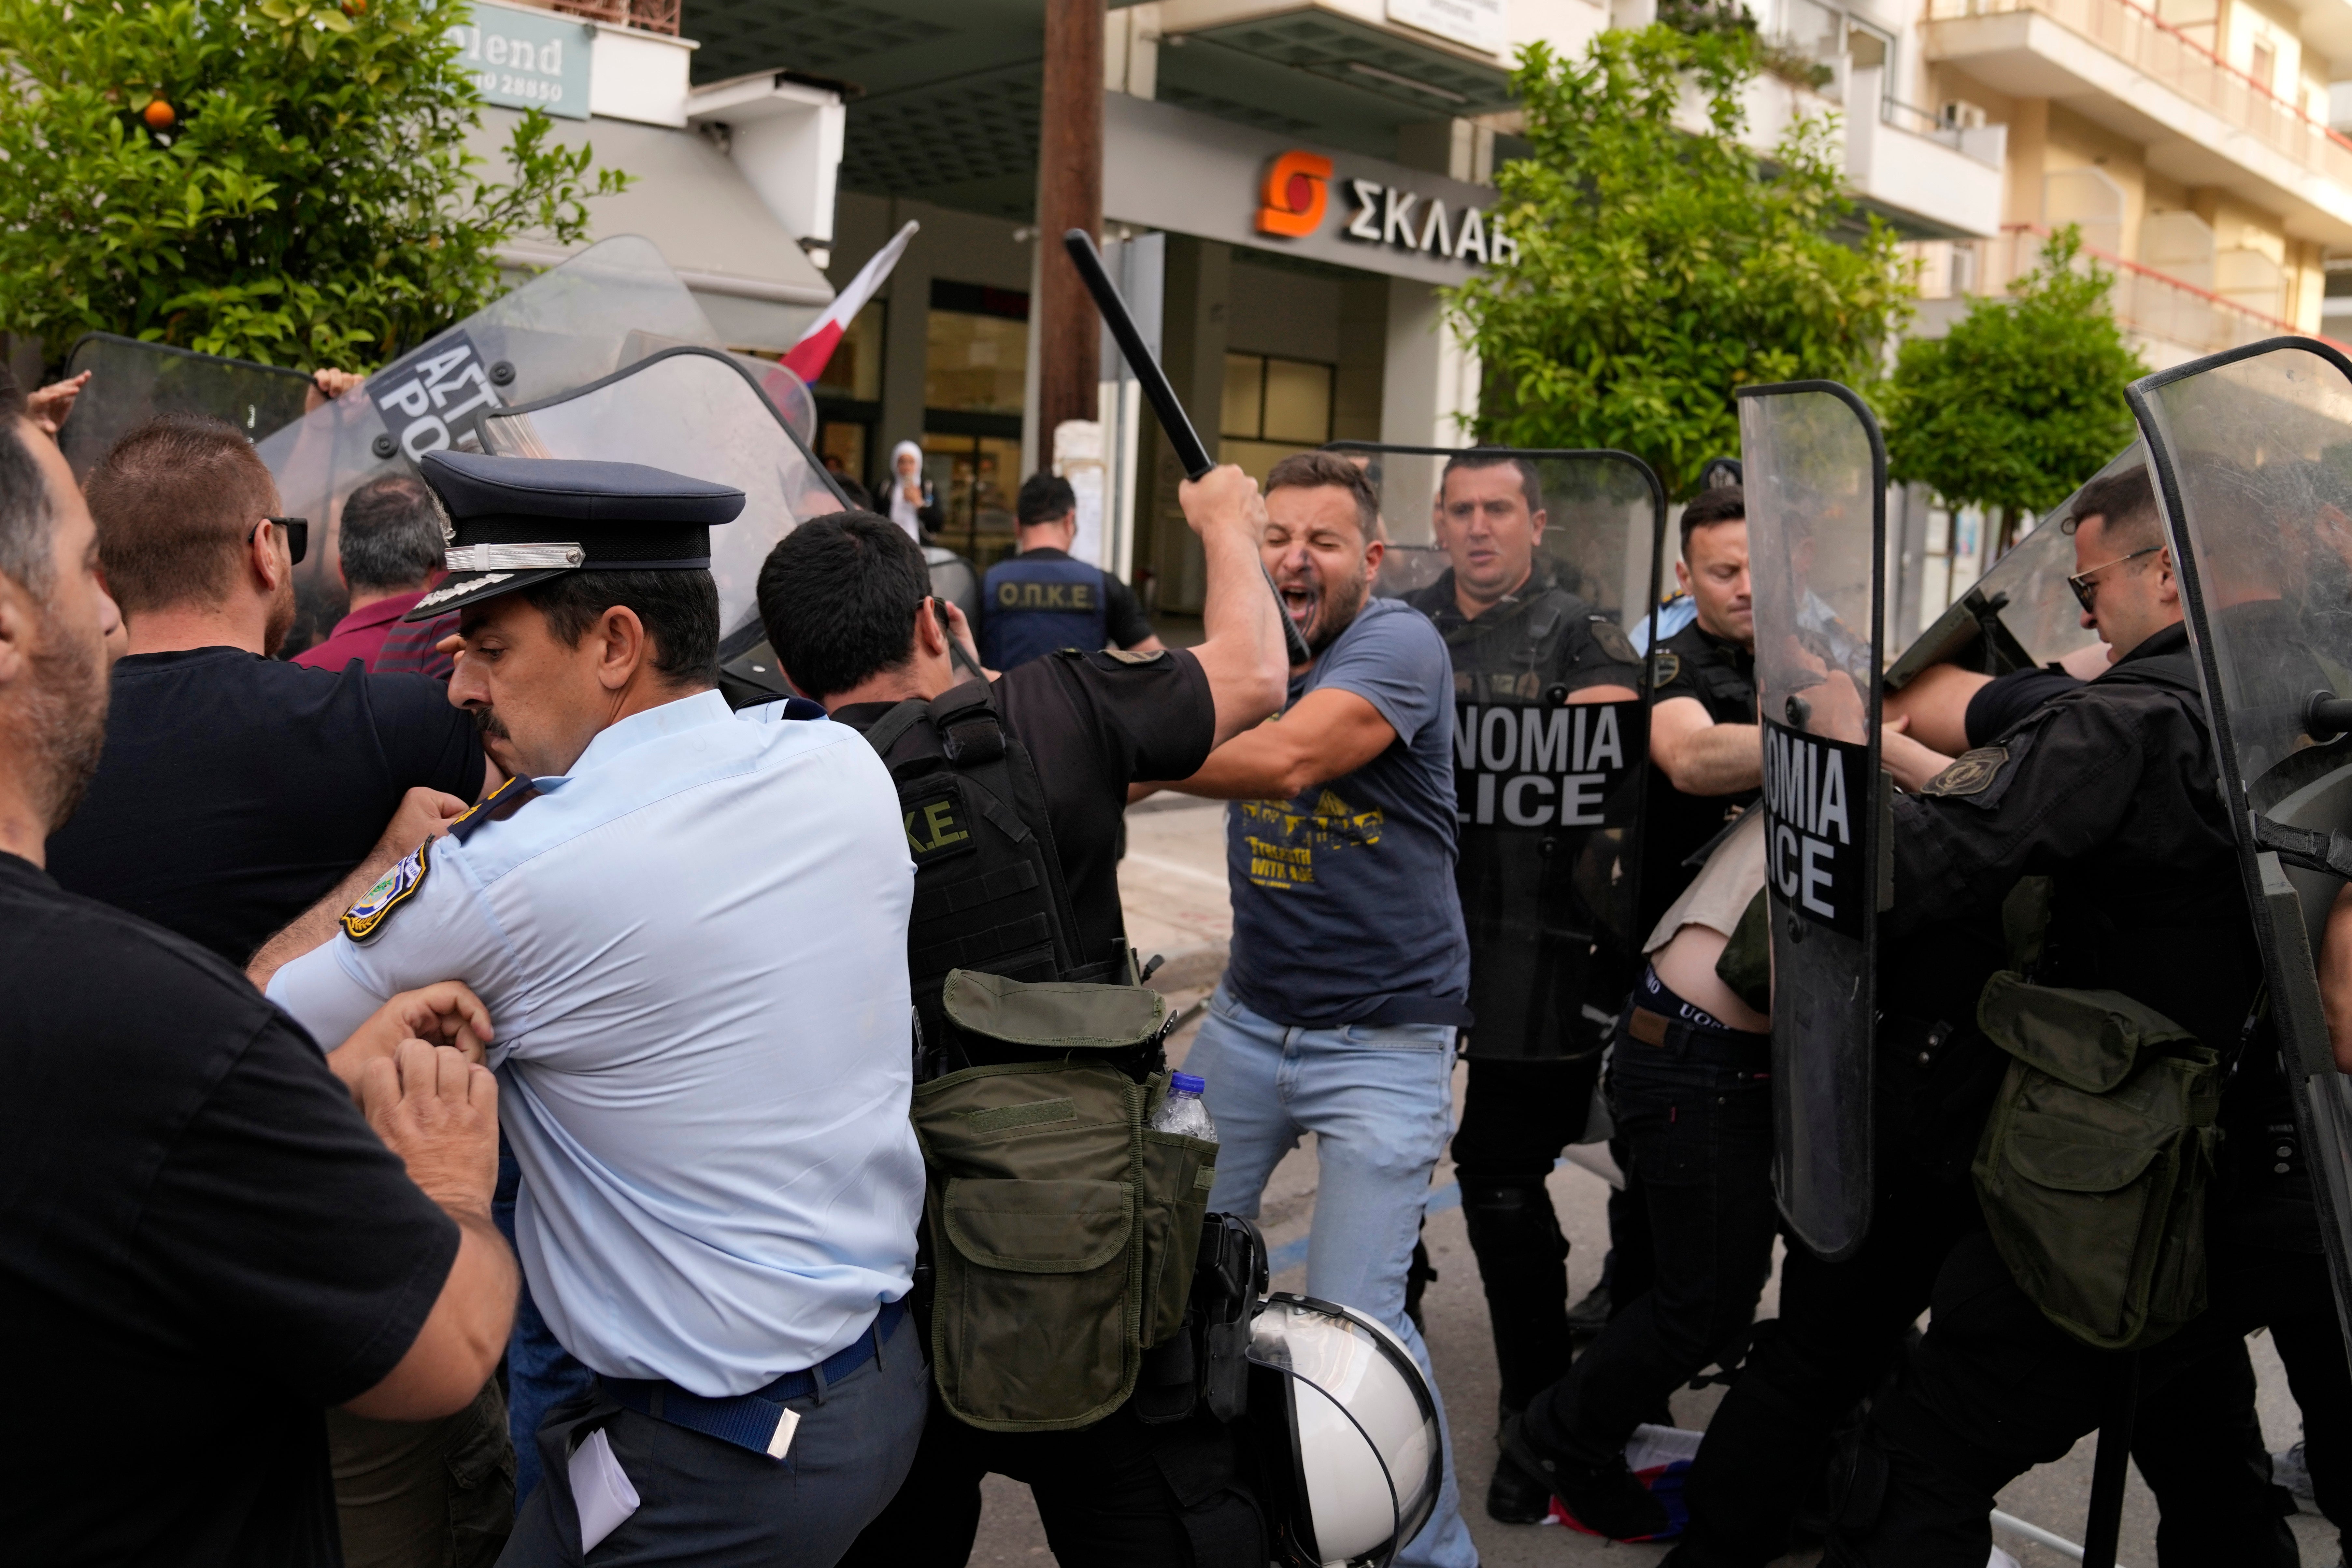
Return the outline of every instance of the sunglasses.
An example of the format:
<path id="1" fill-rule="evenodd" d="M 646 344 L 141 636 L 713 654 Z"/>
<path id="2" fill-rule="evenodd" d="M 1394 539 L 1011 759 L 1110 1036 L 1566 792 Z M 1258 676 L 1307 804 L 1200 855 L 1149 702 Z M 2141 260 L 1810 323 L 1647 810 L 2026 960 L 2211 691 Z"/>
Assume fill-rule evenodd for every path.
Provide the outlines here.
<path id="1" fill-rule="evenodd" d="M 307 551 L 309 521 L 301 517 L 264 517 L 263 521 L 277 525 L 285 531 L 289 544 L 290 563 L 298 564 L 304 560 Z"/>
<path id="2" fill-rule="evenodd" d="M 2161 544 L 2144 548 L 2066 578 L 2067 584 L 2084 611 L 2087 613 L 2094 611 L 2095 584 L 2091 580 L 2105 571 L 2162 550 Z"/>

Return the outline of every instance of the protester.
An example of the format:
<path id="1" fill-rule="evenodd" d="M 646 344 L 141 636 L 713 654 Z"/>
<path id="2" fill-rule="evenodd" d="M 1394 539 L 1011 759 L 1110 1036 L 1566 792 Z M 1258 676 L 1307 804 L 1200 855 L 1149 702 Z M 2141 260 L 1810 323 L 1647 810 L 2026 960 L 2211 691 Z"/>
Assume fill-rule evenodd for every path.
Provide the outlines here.
<path id="1" fill-rule="evenodd" d="M 187 936 L 242 967 L 272 934 L 331 895 L 343 907 L 392 862 L 480 794 L 488 777 L 479 734 L 437 683 L 415 676 L 319 671 L 271 658 L 293 619 L 292 547 L 270 474 L 242 434 L 219 420 L 174 414 L 125 435 L 92 471 L 87 484 L 106 577 L 129 628 L 129 653 L 114 667 L 106 749 L 83 807 L 50 846 L 51 872 L 65 889 L 106 901 Z"/>
<path id="2" fill-rule="evenodd" d="M 981 656 L 990 668 L 1006 670 L 1064 647 L 1090 650 L 1111 647 L 1139 653 L 1156 652 L 1161 646 L 1130 589 L 1112 574 L 1070 557 L 1076 531 L 1076 497 L 1067 479 L 1041 471 L 1024 481 L 1016 501 L 1017 553 L 990 567 L 982 584 L 980 637 Z"/>
<path id="3" fill-rule="evenodd" d="M 445 552 L 442 518 L 427 487 L 414 475 L 386 475 L 359 486 L 343 503 L 337 540 L 338 567 L 349 595 L 349 610 L 321 642 L 294 657 L 293 663 L 336 671 L 355 658 L 369 671 L 418 673 L 446 681 L 454 670 L 453 658 L 438 646 L 457 629 L 455 611 L 410 626 L 402 619 L 441 575 Z"/>
<path id="4" fill-rule="evenodd" d="M 492 1061 L 509 1087 L 507 1134 L 522 1173 L 516 1239 L 532 1299 L 563 1348 L 597 1375 L 593 1392 L 552 1409 L 536 1434 L 544 1479 L 526 1501 L 502 1563 L 578 1563 L 582 1513 L 603 1496 L 639 1500 L 604 1539 L 610 1557 L 829 1566 L 894 1493 L 914 1454 L 926 1408 L 922 1353 L 907 1317 L 922 1171 L 908 1118 L 912 1062 L 904 943 L 911 891 L 907 840 L 882 763 L 858 736 L 800 704 L 734 716 L 713 686 L 719 625 L 709 531 L 742 510 L 742 492 L 635 465 L 430 453 L 422 465 L 458 536 L 487 564 L 453 574 L 410 614 L 460 605 L 462 650 L 449 696 L 476 716 L 509 783 L 440 839 L 414 852 L 345 913 L 332 940 L 277 970 L 270 997 L 330 1036 L 400 990 L 446 979 L 469 985 L 501 1032 Z"/>
<path id="5" fill-rule="evenodd" d="M 1454 1034 L 1467 1018 L 1468 950 L 1454 886 L 1455 818 L 1451 668 L 1445 642 L 1425 616 L 1400 602 L 1368 598 L 1382 553 L 1376 495 L 1358 465 L 1327 453 L 1286 457 L 1268 472 L 1263 561 L 1314 657 L 1294 669 L 1284 715 L 1223 745 L 1179 789 L 1230 801 L 1227 854 L 1234 914 L 1233 958 L 1186 1063 L 1207 1084 L 1206 1100 L 1223 1142 L 1209 1208 L 1255 1217 L 1271 1170 L 1307 1131 L 1316 1133 L 1318 1178 L 1306 1293 L 1365 1311 L 1397 1332 L 1427 1373 L 1427 1348 L 1405 1310 L 1406 1277 L 1430 1182 L 1449 1134 Z M 1449 1445 L 1437 1510 L 1396 1562 L 1468 1568 L 1477 1557 L 1460 1512 Z"/>
<path id="6" fill-rule="evenodd" d="M 1021 890 L 995 900 L 968 896 L 1032 861 L 984 813 L 950 826 L 944 836 L 973 850 L 940 865 L 936 889 L 918 870 L 917 921 L 909 933 L 919 1005 L 936 1021 L 941 979 L 923 955 L 951 951 L 959 966 L 1002 973 L 1038 963 L 1028 917 L 1041 910 L 1053 938 L 1038 979 L 1127 980 L 1125 926 L 1117 879 L 1118 840 L 1129 784 L 1137 779 L 1191 773 L 1219 743 L 1262 720 L 1280 700 L 1283 649 L 1277 614 L 1260 580 L 1255 553 L 1261 512 L 1253 483 L 1229 467 L 1180 492 L 1207 558 L 1206 638 L 1194 649 L 1145 654 L 1069 651 L 1024 663 L 984 684 L 962 679 L 949 659 L 948 638 L 961 614 L 938 618 L 923 556 L 881 518 L 851 514 L 803 522 L 772 552 L 759 582 L 762 622 L 792 683 L 880 746 L 902 788 L 941 803 L 957 798 L 929 786 L 987 787 L 945 760 L 941 730 L 964 737 L 992 714 L 1025 760 L 1004 793 L 1033 843 L 1050 845 L 1058 866 Z M 994 1470 L 1031 1486 L 1055 1559 L 1069 1567 L 1263 1568 L 1267 1552 L 1257 1509 L 1236 1460 L 1234 1435 L 1186 1397 L 1171 1417 L 1143 1407 L 1159 1384 L 1150 1384 L 1101 1420 L 1051 1432 L 986 1432 L 960 1419 L 935 1395 L 919 1458 L 893 1502 L 844 1562 L 857 1568 L 963 1563 L 981 1518 L 981 1478 Z M 1006 929 L 1024 933 L 1013 952 L 982 945 Z"/>
<path id="7" fill-rule="evenodd" d="M 945 519 L 933 483 L 922 474 L 922 450 L 915 441 L 901 441 L 894 447 L 891 459 L 891 475 L 886 485 L 888 500 L 887 517 L 919 544 L 943 527 Z"/>
<path id="8" fill-rule="evenodd" d="M 320 1412 L 335 1405 L 380 1420 L 422 1421 L 461 1411 L 494 1370 L 514 1296 L 514 1261 L 488 1219 L 496 1135 L 497 1087 L 485 1068 L 411 1036 L 459 1037 L 470 1000 L 451 990 L 389 998 L 330 1058 L 215 957 L 191 942 L 60 888 L 43 871 L 44 837 L 70 814 L 102 751 L 106 701 L 104 637 L 116 612 L 99 582 L 97 532 L 61 455 L 13 409 L 0 408 L 0 997 L 6 998 L 11 1090 L 0 1118 L 0 1311 L 21 1347 L 14 1382 L 28 1413 L 0 1444 L 0 1529 L 22 1562 L 342 1563 Z M 147 1459 L 127 1458 L 125 1412 L 170 1411 Z"/>

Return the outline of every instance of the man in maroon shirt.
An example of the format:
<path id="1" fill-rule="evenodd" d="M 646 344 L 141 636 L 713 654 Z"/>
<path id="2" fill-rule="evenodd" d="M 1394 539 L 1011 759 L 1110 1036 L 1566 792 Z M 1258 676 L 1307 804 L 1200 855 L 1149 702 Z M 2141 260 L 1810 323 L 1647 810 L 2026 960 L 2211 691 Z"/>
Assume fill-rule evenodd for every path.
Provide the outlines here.
<path id="1" fill-rule="evenodd" d="M 355 658 L 373 673 L 423 673 L 446 681 L 453 672 L 453 659 L 437 646 L 456 626 L 456 612 L 413 626 L 401 625 L 401 618 L 442 574 L 445 544 L 440 514 L 428 489 L 416 477 L 403 473 L 373 479 L 355 489 L 344 504 L 338 544 L 340 567 L 350 594 L 350 610 L 321 642 L 296 657 L 293 662 L 337 671 Z"/>

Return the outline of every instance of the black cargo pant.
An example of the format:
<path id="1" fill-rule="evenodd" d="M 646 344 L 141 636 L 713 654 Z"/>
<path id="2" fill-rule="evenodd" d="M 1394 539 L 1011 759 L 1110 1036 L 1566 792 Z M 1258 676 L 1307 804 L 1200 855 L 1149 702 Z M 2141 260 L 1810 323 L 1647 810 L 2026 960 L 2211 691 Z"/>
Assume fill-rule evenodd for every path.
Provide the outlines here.
<path id="1" fill-rule="evenodd" d="M 1486 1296 L 1498 1364 L 1501 1404 L 1510 1411 L 1523 1409 L 1533 1395 L 1568 1372 L 1573 1351 L 1566 1314 L 1568 1247 L 1546 1182 L 1562 1151 L 1584 1131 L 1601 1058 L 1597 1048 L 1579 1060 L 1523 1061 L 1472 1056 L 1468 1061 L 1462 1121 L 1451 1144 L 1469 1239 Z"/>
<path id="2" fill-rule="evenodd" d="M 1968 1235 L 1946 1259 L 1933 1287 L 1931 1328 L 1892 1392 L 1872 1407 L 1856 1474 L 1856 1506 L 1833 1521 L 1827 1563 L 1914 1568 L 1977 1568 L 1990 1550 L 1990 1513 L 1996 1491 L 2032 1465 L 2054 1461 L 2097 1426 L 2117 1358 L 2085 1346 L 2051 1325 L 2019 1289 L 1984 1232 Z M 2306 1451 L 2339 1504 L 2352 1393 L 2340 1337 L 2322 1349 L 2309 1328 L 2332 1308 L 2324 1264 L 2317 1256 L 2231 1245 L 2224 1221 L 2210 1232 L 2207 1312 L 2141 1356 L 2148 1431 L 2134 1448 L 2166 1519 L 2158 1546 L 2164 1563 L 2225 1561 L 2255 1568 L 2295 1563 L 2295 1543 L 2275 1510 L 2252 1410 L 2244 1335 L 2278 1319 L 2294 1323 L 2279 1348 L 2297 1347 L 2291 1378 L 2305 1417 Z"/>
<path id="3" fill-rule="evenodd" d="M 1182 1422 L 1149 1426 L 1136 1419 L 1132 1402 L 1091 1426 L 1064 1432 L 1006 1434 L 981 1431 L 949 1415 L 933 1389 L 929 1420 L 912 1468 L 891 1503 L 861 1534 L 839 1568 L 961 1568 L 971 1552 L 982 1507 L 980 1482 L 989 1472 L 1004 1475 L 1030 1486 L 1055 1561 L 1068 1568 L 1263 1568 L 1270 1552 L 1257 1504 L 1235 1448 L 1241 1424 L 1229 1428 L 1199 1409 Z"/>
<path id="4" fill-rule="evenodd" d="M 1717 1359 L 1735 1360 L 1769 1275 L 1777 1220 L 1770 1179 L 1773 1131 L 1768 1036 L 1675 1023 L 1630 1006 L 1618 1028 L 1608 1084 L 1612 1119 L 1645 1213 L 1652 1277 L 1647 1289 L 1625 1301 L 1571 1371 L 1531 1405 L 1528 1418 L 1538 1437 L 1601 1459 L 1621 1448 L 1638 1423 L 1653 1418 L 1673 1390 Z"/>

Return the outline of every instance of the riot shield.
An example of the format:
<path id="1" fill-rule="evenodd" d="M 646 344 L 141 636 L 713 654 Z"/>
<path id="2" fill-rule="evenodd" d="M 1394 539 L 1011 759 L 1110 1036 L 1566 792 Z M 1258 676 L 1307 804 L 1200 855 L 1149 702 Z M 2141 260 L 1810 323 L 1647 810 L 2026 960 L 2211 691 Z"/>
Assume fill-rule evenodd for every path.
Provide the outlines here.
<path id="1" fill-rule="evenodd" d="M 165 414 L 202 414 L 227 420 L 256 442 L 303 416 L 311 380 L 300 372 L 94 331 L 79 338 L 68 353 L 65 377 L 91 373 L 58 434 L 59 446 L 79 480 L 87 479 L 89 472 L 121 436 L 150 418 Z"/>
<path id="2" fill-rule="evenodd" d="M 2335 1066 L 2315 963 L 2330 908 L 2352 868 L 2352 364 L 2335 346 L 2309 339 L 2278 338 L 2187 363 L 2136 382 L 2127 394 L 2154 462 L 2254 922 L 2264 957 L 2272 1017 L 2315 1193 L 2340 1317 L 2352 1342 L 2352 1084 Z"/>
<path id="3" fill-rule="evenodd" d="M 1624 633 L 1656 600 L 1666 510 L 1662 487 L 1645 465 L 1622 452 L 1490 449 L 1467 452 L 1342 442 L 1328 449 L 1363 463 L 1379 493 L 1388 545 L 1373 591 L 1411 603 L 1436 622 L 1453 654 L 1458 837 L 1457 885 L 1471 950 L 1469 1055 L 1507 1059 L 1557 1059 L 1599 1048 L 1630 987 L 1643 931 L 1636 930 L 1642 808 L 1646 791 L 1648 674 Z M 1457 591 L 1456 571 L 1491 584 L 1486 608 L 1468 616 Z M 1490 594 L 1524 574 L 1526 583 L 1499 603 Z"/>
<path id="4" fill-rule="evenodd" d="M 1775 1188 L 1782 1215 L 1800 1241 L 1827 1261 L 1851 1256 L 1867 1235 L 1873 1206 L 1872 1084 L 1876 914 L 1881 903 L 1882 815 L 1890 798 L 1878 759 L 1886 455 L 1875 423 L 1854 393 L 1828 382 L 1738 388 L 1754 608 L 1772 965 L 1772 1076 L 1776 1111 Z"/>
<path id="5" fill-rule="evenodd" d="M 846 503 L 770 400 L 733 357 L 707 348 L 669 348 L 585 386 L 489 416 L 483 422 L 484 449 L 500 455 L 639 463 L 741 489 L 749 499 L 736 521 L 712 530 L 712 570 L 720 599 L 721 661 L 732 661 L 762 640 L 754 594 L 759 570 L 775 543 L 802 519 L 845 510 Z"/>
<path id="6" fill-rule="evenodd" d="M 2062 525 L 2087 484 L 2145 463 L 2145 447 L 2137 440 L 2092 476 L 1927 626 L 1888 666 L 1884 681 L 1887 690 L 1899 690 L 1928 666 L 1948 661 L 1991 677 L 2054 662 L 2098 640 L 2095 631 L 2082 625 L 2081 607 L 2065 584 L 2074 568 L 2072 537 Z"/>
<path id="7" fill-rule="evenodd" d="M 444 447 L 480 450 L 482 422 L 493 412 L 581 386 L 667 347 L 685 343 L 718 347 L 717 331 L 649 239 L 625 235 L 600 242 L 517 288 L 370 377 L 364 384 L 261 440 L 259 453 L 276 475 L 286 511 L 311 520 L 311 549 L 296 574 L 308 632 L 321 633 L 339 613 L 344 595 L 334 564 L 342 501 L 360 485 L 383 475 L 412 471 L 416 456 Z"/>

